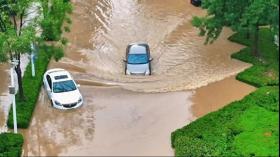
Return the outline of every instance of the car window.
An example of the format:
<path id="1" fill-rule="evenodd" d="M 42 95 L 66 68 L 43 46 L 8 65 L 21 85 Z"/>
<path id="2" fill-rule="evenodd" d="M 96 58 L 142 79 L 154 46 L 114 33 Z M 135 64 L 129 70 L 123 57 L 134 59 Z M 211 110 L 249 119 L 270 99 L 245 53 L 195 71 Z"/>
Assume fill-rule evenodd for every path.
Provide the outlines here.
<path id="1" fill-rule="evenodd" d="M 47 75 L 47 78 L 46 76 L 48 84 L 51 90 L 52 88 L 52 83 L 51 79 L 49 75 Z"/>
<path id="2" fill-rule="evenodd" d="M 128 57 L 127 61 L 129 65 L 130 64 L 144 64 L 148 63 L 148 56 L 145 54 L 129 54 Z"/>
<path id="3" fill-rule="evenodd" d="M 53 87 L 53 92 L 56 93 L 68 92 L 71 91 L 76 90 L 76 87 L 73 81 L 72 80 L 68 80 L 66 81 L 54 82 Z"/>

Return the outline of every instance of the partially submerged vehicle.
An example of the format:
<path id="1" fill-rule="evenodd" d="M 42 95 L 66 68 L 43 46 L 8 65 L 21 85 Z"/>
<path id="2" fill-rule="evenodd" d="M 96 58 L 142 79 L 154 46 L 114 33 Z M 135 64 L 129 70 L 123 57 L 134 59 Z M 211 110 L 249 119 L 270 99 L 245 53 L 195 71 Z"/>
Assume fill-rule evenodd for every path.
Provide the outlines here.
<path id="1" fill-rule="evenodd" d="M 47 93 L 53 107 L 60 109 L 71 109 L 80 107 L 83 103 L 83 99 L 81 94 L 78 88 L 80 85 L 76 84 L 69 72 L 63 69 L 57 69 L 51 69 L 44 73 L 43 80 L 44 87 Z"/>
<path id="2" fill-rule="evenodd" d="M 151 75 L 151 63 L 152 59 L 150 55 L 150 50 L 148 44 L 144 43 L 132 43 L 127 46 L 126 55 L 126 59 L 124 60 L 125 64 L 125 74 L 128 75 Z"/>

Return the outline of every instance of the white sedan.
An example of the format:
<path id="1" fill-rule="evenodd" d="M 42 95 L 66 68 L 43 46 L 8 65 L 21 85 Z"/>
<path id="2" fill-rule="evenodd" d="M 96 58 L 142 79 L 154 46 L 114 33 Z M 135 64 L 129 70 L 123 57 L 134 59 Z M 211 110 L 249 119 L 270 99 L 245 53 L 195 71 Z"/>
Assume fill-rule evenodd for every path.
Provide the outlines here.
<path id="1" fill-rule="evenodd" d="M 80 86 L 79 85 L 75 83 L 75 82 L 71 76 L 70 73 L 63 69 L 51 69 L 46 72 L 43 77 L 43 81 L 44 87 L 45 88 L 50 99 L 53 107 L 60 109 L 68 109 L 77 108 L 83 104 L 83 99 L 81 94 L 78 88 Z"/>

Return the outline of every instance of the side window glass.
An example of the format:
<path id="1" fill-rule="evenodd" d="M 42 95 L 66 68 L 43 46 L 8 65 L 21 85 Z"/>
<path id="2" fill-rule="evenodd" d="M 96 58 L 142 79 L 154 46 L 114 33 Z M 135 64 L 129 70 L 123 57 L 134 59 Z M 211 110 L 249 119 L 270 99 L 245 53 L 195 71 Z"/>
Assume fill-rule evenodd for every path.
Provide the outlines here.
<path id="1" fill-rule="evenodd" d="M 47 75 L 47 81 L 50 88 L 51 90 L 52 88 L 52 84 L 51 79 L 49 75 Z"/>

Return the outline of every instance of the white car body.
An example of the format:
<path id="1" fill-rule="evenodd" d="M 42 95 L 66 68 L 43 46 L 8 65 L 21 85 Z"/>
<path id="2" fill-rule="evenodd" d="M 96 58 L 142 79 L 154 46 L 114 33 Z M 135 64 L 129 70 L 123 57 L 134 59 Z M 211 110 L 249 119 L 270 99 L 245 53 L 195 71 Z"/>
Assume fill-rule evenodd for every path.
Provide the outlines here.
<path id="1" fill-rule="evenodd" d="M 53 106 L 54 107 L 58 109 L 71 109 L 80 107 L 83 103 L 83 99 L 81 94 L 78 88 L 79 87 L 73 79 L 70 74 L 70 73 L 63 69 L 51 69 L 44 73 L 43 80 L 44 88 L 45 88 Z M 69 82 L 72 86 L 71 90 L 66 91 L 62 91 L 56 92 L 57 90 L 54 86 L 56 85 L 65 83 L 65 82 Z"/>
<path id="2" fill-rule="evenodd" d="M 128 45 L 126 52 L 126 59 L 123 61 L 126 63 L 125 66 L 125 74 L 128 75 L 151 75 L 151 64 L 152 58 L 150 58 L 150 51 L 149 47 L 147 43 L 142 43 L 138 42 L 140 43 L 132 43 Z M 141 61 L 141 57 L 140 58 L 140 62 L 138 62 L 139 60 L 137 56 L 141 55 L 140 56 L 145 56 L 147 60 L 145 61 Z M 135 56 L 131 61 L 129 61 L 129 56 Z"/>

